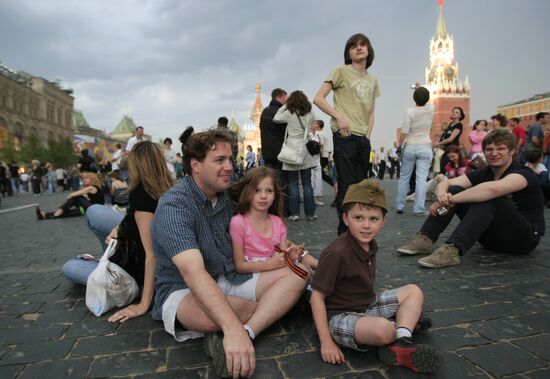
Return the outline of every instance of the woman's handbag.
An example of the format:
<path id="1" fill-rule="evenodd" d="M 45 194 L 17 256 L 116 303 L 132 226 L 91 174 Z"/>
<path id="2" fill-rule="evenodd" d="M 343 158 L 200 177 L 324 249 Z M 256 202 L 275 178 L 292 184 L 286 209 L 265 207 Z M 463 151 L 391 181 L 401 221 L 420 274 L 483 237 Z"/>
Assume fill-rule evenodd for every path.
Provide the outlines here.
<path id="1" fill-rule="evenodd" d="M 126 213 L 127 214 L 119 225 L 117 235 L 118 244 L 111 257 L 110 261 L 116 264 L 125 270 L 135 279 L 138 284 L 142 285 L 144 280 L 145 264 L 145 252 L 137 242 L 128 237 L 128 223 L 134 216 L 133 212 Z"/>
<path id="2" fill-rule="evenodd" d="M 306 147 L 310 155 L 314 156 L 315 155 L 320 154 L 321 150 L 321 146 L 319 142 L 311 139 L 307 136 L 308 129 L 304 126 L 299 116 L 298 119 L 300 123 L 300 124 L 304 129 L 306 132 L 306 137 L 307 141 L 306 143 Z"/>
<path id="3" fill-rule="evenodd" d="M 321 145 L 319 142 L 309 138 L 306 144 L 306 147 L 310 155 L 314 156 L 320 154 L 321 150 Z"/>
<path id="4" fill-rule="evenodd" d="M 306 144 L 308 130 L 305 127 L 303 142 L 305 142 L 295 148 L 289 145 L 288 140 L 288 126 L 284 137 L 285 139 L 281 151 L 278 156 L 278 160 L 284 163 L 294 165 L 302 165 L 305 161 L 307 149 Z M 296 114 L 301 125 L 303 126 L 302 122 L 298 114 Z"/>
<path id="5" fill-rule="evenodd" d="M 137 296 L 139 292 L 138 286 L 134 278 L 115 263 L 108 261 L 115 249 L 117 244 L 117 239 L 111 239 L 109 244 L 97 266 L 88 278 L 86 290 L 86 305 L 93 314 L 99 317 L 104 313 L 115 307 L 122 307 L 132 302 Z"/>

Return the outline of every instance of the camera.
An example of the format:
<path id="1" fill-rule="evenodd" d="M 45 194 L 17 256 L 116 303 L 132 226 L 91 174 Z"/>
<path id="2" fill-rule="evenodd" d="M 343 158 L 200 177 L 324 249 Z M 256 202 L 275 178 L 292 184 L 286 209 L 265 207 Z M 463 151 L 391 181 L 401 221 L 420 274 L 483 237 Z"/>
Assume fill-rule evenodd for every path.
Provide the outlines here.
<path id="1" fill-rule="evenodd" d="M 448 208 L 446 207 L 440 207 L 436 209 L 436 214 L 439 216 L 443 216 L 447 214 L 448 212 Z"/>

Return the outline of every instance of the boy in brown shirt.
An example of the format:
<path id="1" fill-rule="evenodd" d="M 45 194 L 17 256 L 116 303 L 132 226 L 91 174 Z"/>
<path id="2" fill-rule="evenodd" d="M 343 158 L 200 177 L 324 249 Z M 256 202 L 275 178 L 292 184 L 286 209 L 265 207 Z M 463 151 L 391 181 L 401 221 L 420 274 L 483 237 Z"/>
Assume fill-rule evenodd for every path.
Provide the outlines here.
<path id="1" fill-rule="evenodd" d="M 385 193 L 377 180 L 369 179 L 350 186 L 343 201 L 343 220 L 348 228 L 347 232 L 341 235 L 326 248 L 321 255 L 313 282 L 313 292 L 311 298 L 311 306 L 316 327 L 320 338 L 322 359 L 326 362 L 339 365 L 345 361 L 344 356 L 338 345 L 365 352 L 368 346 L 377 346 L 380 359 L 387 364 L 407 367 L 415 372 L 429 373 L 438 369 L 443 362 L 443 357 L 432 346 L 416 344 L 412 341 L 412 332 L 419 328 L 427 329 L 432 325 L 427 318 L 421 319 L 423 296 L 421 289 L 413 284 L 375 294 L 374 290 L 377 246 L 375 239 L 384 224 L 384 217 L 387 211 Z"/>

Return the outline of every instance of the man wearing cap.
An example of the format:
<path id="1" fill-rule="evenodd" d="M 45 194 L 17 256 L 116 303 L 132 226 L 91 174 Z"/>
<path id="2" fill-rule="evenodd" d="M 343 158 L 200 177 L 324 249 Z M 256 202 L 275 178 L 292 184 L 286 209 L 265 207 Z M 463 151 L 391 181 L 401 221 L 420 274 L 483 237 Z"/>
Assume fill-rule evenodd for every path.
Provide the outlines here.
<path id="1" fill-rule="evenodd" d="M 416 372 L 428 373 L 436 370 L 442 365 L 442 356 L 433 347 L 414 343 L 412 339 L 412 332 L 419 330 L 426 330 L 432 325 L 428 318 L 422 317 L 423 295 L 421 289 L 413 284 L 375 294 L 375 282 L 377 243 L 375 239 L 384 224 L 384 217 L 387 212 L 385 193 L 377 180 L 369 179 L 350 186 L 343 201 L 343 220 L 348 229 L 334 241 L 322 252 L 312 284 L 311 306 L 321 345 L 321 356 L 326 363 L 339 364 L 344 362 L 344 356 L 339 346 L 347 347 L 355 350 L 366 351 L 368 346 L 378 346 L 379 358 L 387 364 L 406 367 Z"/>

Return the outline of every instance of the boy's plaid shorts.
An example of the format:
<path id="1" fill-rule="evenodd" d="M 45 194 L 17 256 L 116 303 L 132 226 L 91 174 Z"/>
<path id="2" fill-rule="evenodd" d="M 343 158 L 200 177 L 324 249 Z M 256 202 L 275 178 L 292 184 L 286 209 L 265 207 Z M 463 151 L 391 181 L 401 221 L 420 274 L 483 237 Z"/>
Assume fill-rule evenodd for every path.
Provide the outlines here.
<path id="1" fill-rule="evenodd" d="M 329 330 L 334 341 L 339 345 L 362 351 L 369 350 L 364 346 L 357 346 L 354 336 L 355 332 L 355 326 L 358 319 L 362 317 L 380 317 L 388 319 L 395 317 L 398 307 L 397 289 L 392 289 L 385 291 L 378 295 L 375 301 L 363 313 L 353 312 L 347 312 L 338 314 L 332 317 L 329 322 Z"/>

